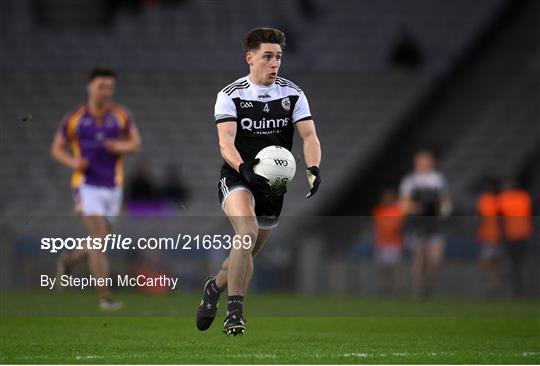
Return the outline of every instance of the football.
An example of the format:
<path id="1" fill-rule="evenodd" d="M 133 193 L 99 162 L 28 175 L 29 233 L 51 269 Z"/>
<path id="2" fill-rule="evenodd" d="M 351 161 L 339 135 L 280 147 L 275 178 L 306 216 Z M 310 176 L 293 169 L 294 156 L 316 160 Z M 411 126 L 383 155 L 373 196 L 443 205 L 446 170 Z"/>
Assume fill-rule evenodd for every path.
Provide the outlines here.
<path id="1" fill-rule="evenodd" d="M 255 165 L 254 172 L 268 179 L 271 186 L 275 188 L 279 188 L 288 184 L 294 177 L 296 169 L 296 162 L 291 152 L 284 147 L 272 145 L 274 146 L 269 146 L 261 150 L 256 156 L 256 158 L 260 159 L 259 163 Z"/>

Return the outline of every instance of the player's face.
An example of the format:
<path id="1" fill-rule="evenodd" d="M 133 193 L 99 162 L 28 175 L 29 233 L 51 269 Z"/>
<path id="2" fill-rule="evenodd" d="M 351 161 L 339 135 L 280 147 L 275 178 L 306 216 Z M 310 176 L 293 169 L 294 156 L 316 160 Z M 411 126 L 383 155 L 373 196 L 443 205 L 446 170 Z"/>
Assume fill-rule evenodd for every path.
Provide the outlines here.
<path id="1" fill-rule="evenodd" d="M 88 83 L 87 90 L 89 98 L 92 102 L 99 106 L 102 106 L 110 102 L 114 94 L 115 88 L 115 79 L 111 77 L 97 77 Z"/>
<path id="2" fill-rule="evenodd" d="M 246 60 L 250 67 L 250 74 L 252 81 L 258 84 L 269 85 L 273 83 L 277 77 L 282 58 L 282 50 L 280 44 L 268 43 L 262 43 L 259 49 L 247 52 L 246 56 Z"/>
<path id="3" fill-rule="evenodd" d="M 424 173 L 432 171 L 434 168 L 435 163 L 433 158 L 431 154 L 427 153 L 420 153 L 415 157 L 414 166 L 415 166 L 415 170 L 420 173 Z"/>

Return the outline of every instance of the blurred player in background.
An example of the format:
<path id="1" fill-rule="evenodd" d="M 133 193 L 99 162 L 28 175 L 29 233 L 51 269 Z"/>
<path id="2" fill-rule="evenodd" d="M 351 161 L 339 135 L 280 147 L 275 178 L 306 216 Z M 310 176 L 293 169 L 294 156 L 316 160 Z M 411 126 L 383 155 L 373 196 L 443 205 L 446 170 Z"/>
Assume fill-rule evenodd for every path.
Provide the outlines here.
<path id="1" fill-rule="evenodd" d="M 514 296 L 519 297 L 524 295 L 523 278 L 523 263 L 526 255 L 527 243 L 531 236 L 533 231 L 532 222 L 532 200 L 530 194 L 526 191 L 516 186 L 513 180 L 508 179 L 503 183 L 501 191 L 498 197 L 498 203 L 502 218 L 502 230 L 505 248 L 510 260 L 511 268 L 511 281 Z"/>
<path id="2" fill-rule="evenodd" d="M 259 161 L 254 157 L 262 149 L 271 145 L 278 145 L 291 150 L 295 128 L 302 140 L 308 180 L 311 189 L 307 197 L 315 194 L 320 183 L 319 167 L 321 156 L 320 146 L 306 96 L 295 84 L 278 76 L 285 44 L 285 36 L 281 31 L 271 28 L 255 28 L 244 37 L 245 58 L 250 70 L 249 75 L 241 78 L 227 86 L 218 93 L 215 108 L 215 117 L 221 154 L 225 162 L 221 170 L 221 178 L 217 188 L 223 211 L 228 217 L 236 234 L 243 238 L 250 238 L 252 245 L 248 248 L 232 249 L 217 275 L 208 279 L 204 287 L 204 296 L 197 312 L 197 327 L 201 330 L 208 330 L 216 315 L 220 294 L 228 286 L 228 310 L 224 325 L 226 335 L 244 334 L 245 322 L 243 314 L 243 301 L 253 270 L 253 258 L 264 246 L 272 228 L 276 227 L 282 207 L 285 190 L 271 188 L 264 177 L 254 173 L 253 168 Z"/>
<path id="3" fill-rule="evenodd" d="M 397 193 L 394 189 L 386 189 L 383 193 L 379 204 L 374 208 L 373 213 L 375 241 L 375 262 L 378 268 L 379 289 L 382 295 L 396 295 L 401 290 L 403 246 L 403 225 L 404 217 Z"/>
<path id="4" fill-rule="evenodd" d="M 447 183 L 445 177 L 439 172 L 435 170 L 435 160 L 432 153 L 426 150 L 421 150 L 414 155 L 414 171 L 403 179 L 400 186 L 400 193 L 402 209 L 408 218 L 406 223 L 407 239 L 411 245 L 412 255 L 413 285 L 416 297 L 425 298 L 430 296 L 438 270 L 444 258 L 445 240 L 440 227 L 441 216 L 448 216 L 451 212 L 451 202 Z"/>
<path id="5" fill-rule="evenodd" d="M 112 98 L 114 94 L 117 76 L 114 70 L 106 68 L 94 68 L 89 75 L 87 85 L 88 102 L 78 107 L 64 118 L 54 138 L 51 149 L 51 156 L 61 164 L 73 170 L 72 185 L 77 213 L 81 214 L 88 233 L 92 238 L 105 238 L 110 231 L 110 225 L 120 211 L 122 203 L 122 188 L 124 176 L 122 156 L 139 150 L 141 139 L 130 112 L 124 107 L 113 102 Z M 87 260 L 90 272 L 95 278 L 105 278 L 109 276 L 109 266 L 107 256 L 99 250 L 91 250 L 87 248 L 83 250 L 75 250 L 61 255 L 58 261 L 57 276 L 63 275 L 70 266 L 79 261 Z M 100 308 L 104 310 L 116 310 L 122 307 L 121 303 L 113 299 L 108 288 L 102 287 L 97 289 Z M 67 150 L 71 147 L 71 153 Z"/>
<path id="6" fill-rule="evenodd" d="M 500 212 L 498 202 L 498 189 L 496 181 L 489 181 L 484 190 L 478 198 L 476 204 L 477 211 L 481 218 L 480 224 L 477 231 L 477 236 L 480 247 L 480 269 L 484 272 L 487 282 L 489 297 L 497 297 L 500 291 L 501 277 L 501 270 L 500 266 L 501 256 L 501 239 Z"/>

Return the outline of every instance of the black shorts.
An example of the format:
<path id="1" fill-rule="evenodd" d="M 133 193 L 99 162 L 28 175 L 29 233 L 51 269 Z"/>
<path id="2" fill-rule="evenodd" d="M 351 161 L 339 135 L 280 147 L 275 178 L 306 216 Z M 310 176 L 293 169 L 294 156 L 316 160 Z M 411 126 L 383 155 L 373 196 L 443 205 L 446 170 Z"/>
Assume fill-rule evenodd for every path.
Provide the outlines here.
<path id="1" fill-rule="evenodd" d="M 283 195 L 270 197 L 257 194 L 254 190 L 250 189 L 248 183 L 235 171 L 224 166 L 221 170 L 220 179 L 218 186 L 218 194 L 221 208 L 224 209 L 225 202 L 229 194 L 237 190 L 248 190 L 252 195 L 255 202 L 255 213 L 257 217 L 258 225 L 260 229 L 272 229 L 278 225 L 279 218 L 283 205 Z"/>
<path id="2" fill-rule="evenodd" d="M 409 234 L 413 234 L 421 236 L 442 235 L 442 221 L 441 217 L 437 216 L 410 215 L 406 217 L 404 225 L 404 232 Z"/>

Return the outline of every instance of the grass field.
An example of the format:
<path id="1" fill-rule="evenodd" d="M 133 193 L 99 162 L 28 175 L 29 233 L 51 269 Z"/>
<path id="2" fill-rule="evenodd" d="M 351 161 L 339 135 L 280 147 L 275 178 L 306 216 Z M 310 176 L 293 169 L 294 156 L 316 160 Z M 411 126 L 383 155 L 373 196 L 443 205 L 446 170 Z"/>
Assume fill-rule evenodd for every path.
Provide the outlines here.
<path id="1" fill-rule="evenodd" d="M 98 312 L 94 297 L 90 294 L 29 292 L 1 294 L 0 329 L 1 340 L 0 363 L 224 363 L 228 364 L 319 363 L 517 363 L 540 364 L 540 302 L 531 300 L 521 301 L 502 300 L 491 302 L 480 300 L 435 300 L 427 302 L 408 300 L 384 300 L 330 297 L 301 297 L 289 295 L 251 295 L 246 302 L 247 331 L 245 337 L 227 337 L 222 334 L 223 306 L 215 324 L 207 332 L 200 332 L 195 328 L 193 315 L 199 300 L 198 296 L 184 295 L 153 297 L 129 293 L 117 295 L 128 306 L 114 315 Z"/>

